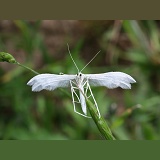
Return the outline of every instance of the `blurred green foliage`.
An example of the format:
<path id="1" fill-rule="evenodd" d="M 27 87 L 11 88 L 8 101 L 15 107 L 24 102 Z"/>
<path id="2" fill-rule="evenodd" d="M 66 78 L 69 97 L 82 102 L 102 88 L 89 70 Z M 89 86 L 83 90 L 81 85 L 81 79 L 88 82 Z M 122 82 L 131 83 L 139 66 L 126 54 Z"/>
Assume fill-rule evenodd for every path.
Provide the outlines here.
<path id="1" fill-rule="evenodd" d="M 78 38 L 69 32 L 73 30 L 66 31 L 66 34 L 63 34 L 63 40 L 61 44 L 61 48 L 56 52 L 50 52 L 47 45 L 41 28 L 43 21 L 36 21 L 32 22 L 28 21 L 19 20 L 17 21 L 12 21 L 13 31 L 3 30 L 0 26 L 0 52 L 7 52 L 12 54 L 25 65 L 30 67 L 41 73 L 53 73 L 58 74 L 61 72 L 71 74 L 76 74 L 76 69 L 68 54 L 66 43 L 70 43 L 71 52 L 79 68 L 83 68 L 86 63 L 100 50 L 102 51 L 91 64 L 85 69 L 83 73 L 97 73 L 113 71 L 121 71 L 127 73 L 137 80 L 137 84 L 133 84 L 131 90 L 127 90 L 117 89 L 111 90 L 101 87 L 93 88 L 93 93 L 97 101 L 101 113 L 109 124 L 116 139 L 125 140 L 131 139 L 138 140 L 144 139 L 155 140 L 160 139 L 160 55 L 160 21 L 137 21 L 133 20 L 115 21 L 78 21 L 79 28 L 82 28 L 83 34 L 78 35 Z M 26 85 L 27 81 L 34 76 L 34 74 L 18 66 L 4 62 L 0 65 L 0 139 L 18 139 L 22 140 L 35 139 L 51 139 L 55 140 L 80 139 L 103 139 L 100 134 L 93 121 L 89 119 L 80 116 L 73 111 L 70 89 L 58 89 L 54 91 L 44 91 L 36 93 L 32 92 L 30 87 Z M 55 40 L 60 42 L 60 37 Z M 51 30 L 46 33 L 50 34 Z M 75 32 L 79 32 L 78 28 Z M 68 21 L 61 21 L 66 23 Z M 52 33 L 54 38 L 56 36 Z"/>

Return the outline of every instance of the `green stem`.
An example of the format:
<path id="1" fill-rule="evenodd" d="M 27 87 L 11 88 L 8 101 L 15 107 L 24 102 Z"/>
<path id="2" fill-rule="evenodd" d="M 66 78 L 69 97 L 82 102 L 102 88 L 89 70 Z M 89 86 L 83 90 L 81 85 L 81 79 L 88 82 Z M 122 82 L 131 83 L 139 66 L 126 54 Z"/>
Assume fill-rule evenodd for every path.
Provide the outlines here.
<path id="1" fill-rule="evenodd" d="M 92 118 L 93 118 L 93 119 L 99 130 L 103 136 L 106 140 L 115 140 L 115 137 L 113 136 L 111 131 L 108 125 L 104 119 L 103 117 L 99 117 L 99 115 L 97 109 L 96 109 L 94 104 L 90 101 L 87 99 L 86 98 L 87 106 L 88 108 Z"/>
<path id="2" fill-rule="evenodd" d="M 34 73 L 38 75 L 39 73 L 28 67 L 21 64 L 21 63 L 18 62 L 14 63 L 24 68 L 29 70 Z"/>
<path id="3" fill-rule="evenodd" d="M 107 140 L 115 140 L 115 138 L 112 133 L 109 127 L 104 118 L 99 115 L 98 111 L 93 103 L 89 100 L 81 89 L 77 86 L 78 87 L 80 91 L 83 95 L 85 98 L 87 103 L 87 107 L 89 111 L 92 118 L 97 126 L 103 137 Z"/>

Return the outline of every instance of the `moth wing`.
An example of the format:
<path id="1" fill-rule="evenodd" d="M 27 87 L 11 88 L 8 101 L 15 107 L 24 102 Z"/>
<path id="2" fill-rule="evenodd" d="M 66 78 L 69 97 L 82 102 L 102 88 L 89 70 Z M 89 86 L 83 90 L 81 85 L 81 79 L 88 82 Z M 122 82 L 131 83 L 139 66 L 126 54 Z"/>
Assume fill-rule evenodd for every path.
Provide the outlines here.
<path id="1" fill-rule="evenodd" d="M 121 72 L 106 72 L 108 73 L 94 74 L 87 74 L 86 77 L 88 80 L 90 85 L 93 86 L 104 86 L 111 89 L 115 88 L 120 87 L 124 89 L 131 89 L 131 83 L 136 83 L 136 81 L 129 75 L 125 73 Z"/>
<path id="2" fill-rule="evenodd" d="M 29 81 L 27 84 L 27 85 L 32 86 L 32 91 L 38 92 L 39 91 L 44 90 L 42 89 L 49 90 L 55 90 L 56 88 L 63 87 L 61 88 L 69 87 L 70 85 L 70 80 L 76 79 L 74 78 L 77 76 L 73 75 L 64 75 L 48 74 L 40 74 L 34 77 L 30 80 Z"/>

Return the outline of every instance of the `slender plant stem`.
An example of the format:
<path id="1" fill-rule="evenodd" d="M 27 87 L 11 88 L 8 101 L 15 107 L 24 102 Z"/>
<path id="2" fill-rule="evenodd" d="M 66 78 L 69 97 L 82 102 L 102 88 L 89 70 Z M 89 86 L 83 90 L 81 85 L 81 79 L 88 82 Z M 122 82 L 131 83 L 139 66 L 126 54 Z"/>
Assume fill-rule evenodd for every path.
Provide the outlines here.
<path id="1" fill-rule="evenodd" d="M 28 67 L 21 64 L 21 63 L 18 62 L 14 63 L 24 68 L 29 70 L 34 73 L 38 75 L 39 73 Z"/>
<path id="2" fill-rule="evenodd" d="M 94 104 L 90 101 L 79 87 L 78 87 L 80 91 L 83 95 L 85 98 L 87 103 L 87 107 L 89 111 L 91 116 L 98 128 L 103 137 L 107 140 L 116 140 L 111 131 L 107 123 L 103 117 L 101 116 L 99 116 L 99 114 Z"/>
<path id="3" fill-rule="evenodd" d="M 91 116 L 93 119 L 99 130 L 103 137 L 107 140 L 115 140 L 115 138 L 112 133 L 108 125 L 105 120 L 101 115 L 99 118 L 99 114 L 97 110 L 94 105 L 90 100 L 86 99 L 88 109 L 91 115 Z"/>

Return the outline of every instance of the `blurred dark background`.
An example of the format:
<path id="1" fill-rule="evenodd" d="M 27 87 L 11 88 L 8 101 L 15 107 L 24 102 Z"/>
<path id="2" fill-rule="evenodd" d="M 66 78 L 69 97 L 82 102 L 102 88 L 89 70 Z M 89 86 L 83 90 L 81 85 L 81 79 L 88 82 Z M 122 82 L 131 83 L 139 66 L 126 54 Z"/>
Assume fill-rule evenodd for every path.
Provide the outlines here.
<path id="1" fill-rule="evenodd" d="M 88 61 L 100 50 L 102 51 L 82 73 L 100 73 L 112 71 L 119 71 L 127 73 L 136 79 L 137 83 L 132 85 L 132 90 L 114 89 L 109 89 L 102 87 L 93 88 L 93 93 L 98 104 L 101 113 L 108 123 L 117 139 L 124 140 L 130 139 L 137 140 L 141 140 L 145 139 L 152 140 L 160 140 L 160 21 L 137 21 L 133 20 L 93 21 L 63 20 L 49 20 L 33 21 L 15 20 L 17 21 L 2 20 L 0 23 L 0 51 L 11 53 L 15 57 L 17 61 L 32 68 L 40 73 L 50 73 L 59 74 L 60 72 L 68 74 L 76 74 L 77 71 L 68 53 L 67 46 L 68 42 L 72 55 L 76 62 L 79 68 L 83 68 Z M 43 139 L 64 140 L 98 140 L 103 139 L 92 119 L 88 119 L 80 116 L 73 111 L 70 89 L 58 89 L 54 91 L 43 91 L 36 93 L 31 91 L 31 88 L 25 84 L 35 75 L 27 70 L 16 65 L 2 62 L 0 64 L 0 139 L 39 140 Z"/>

